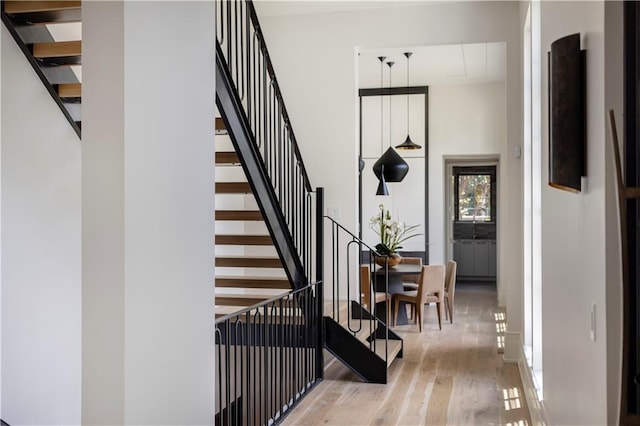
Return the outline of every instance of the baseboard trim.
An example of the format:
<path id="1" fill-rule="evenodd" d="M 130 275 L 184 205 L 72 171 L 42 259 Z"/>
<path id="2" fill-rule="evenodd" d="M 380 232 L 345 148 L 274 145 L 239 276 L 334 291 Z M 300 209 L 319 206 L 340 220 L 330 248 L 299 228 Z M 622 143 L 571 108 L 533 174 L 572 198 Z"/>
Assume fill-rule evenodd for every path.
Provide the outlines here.
<path id="1" fill-rule="evenodd" d="M 521 379 L 525 398 L 529 410 L 531 421 L 533 426 L 544 426 L 548 425 L 546 411 L 544 406 L 544 402 L 538 399 L 536 390 L 533 379 L 533 372 L 529 367 L 519 333 L 511 333 L 509 332 L 505 334 L 505 343 L 504 362 L 517 364 Z"/>
<path id="2" fill-rule="evenodd" d="M 5 420 L 0 419 L 0 425 L 3 426 L 10 426 L 9 424 L 4 421 Z"/>

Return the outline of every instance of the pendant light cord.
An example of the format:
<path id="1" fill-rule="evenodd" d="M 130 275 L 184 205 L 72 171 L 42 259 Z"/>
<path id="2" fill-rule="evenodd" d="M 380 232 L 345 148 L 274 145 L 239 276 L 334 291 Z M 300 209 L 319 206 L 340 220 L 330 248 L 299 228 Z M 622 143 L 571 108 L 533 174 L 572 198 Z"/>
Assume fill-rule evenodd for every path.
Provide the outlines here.
<path id="1" fill-rule="evenodd" d="M 389 117 L 390 115 L 389 122 L 389 135 L 390 133 L 389 140 L 389 147 L 393 146 L 392 145 L 392 99 L 390 95 L 389 100 Z M 392 67 L 394 64 L 393 60 L 386 63 L 389 67 L 390 74 L 389 75 L 389 88 L 393 87 L 392 86 Z"/>
<path id="2" fill-rule="evenodd" d="M 380 112 L 381 119 L 380 121 L 381 125 L 381 155 L 384 149 L 383 136 L 383 98 L 381 95 L 380 100 L 381 108 L 381 114 Z M 383 64 L 386 57 L 382 56 L 378 57 L 378 58 L 380 62 L 380 85 L 382 89 L 383 87 Z"/>
<path id="3" fill-rule="evenodd" d="M 409 95 L 407 92 L 407 135 L 410 135 L 410 118 L 409 99 Z M 407 72 L 406 70 L 407 76 L 407 87 L 409 87 L 409 63 L 410 57 L 412 53 L 408 52 L 405 55 L 407 59 Z"/>

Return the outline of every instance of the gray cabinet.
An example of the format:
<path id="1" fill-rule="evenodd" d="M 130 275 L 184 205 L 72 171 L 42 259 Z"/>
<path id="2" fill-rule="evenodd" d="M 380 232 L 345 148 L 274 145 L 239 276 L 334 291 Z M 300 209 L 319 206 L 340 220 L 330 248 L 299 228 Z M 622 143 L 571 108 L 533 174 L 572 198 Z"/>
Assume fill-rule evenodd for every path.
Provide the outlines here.
<path id="1" fill-rule="evenodd" d="M 454 260 L 458 263 L 457 270 L 457 275 L 469 277 L 496 277 L 496 244 L 495 240 L 455 240 L 453 249 L 454 253 Z"/>

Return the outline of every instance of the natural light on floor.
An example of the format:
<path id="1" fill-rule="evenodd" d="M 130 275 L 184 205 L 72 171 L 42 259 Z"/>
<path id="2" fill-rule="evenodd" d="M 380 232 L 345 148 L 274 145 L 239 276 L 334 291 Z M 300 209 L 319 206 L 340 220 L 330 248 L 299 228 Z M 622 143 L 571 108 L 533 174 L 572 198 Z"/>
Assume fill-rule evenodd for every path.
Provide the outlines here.
<path id="1" fill-rule="evenodd" d="M 505 344 L 505 336 L 503 335 L 498 335 L 497 338 L 497 346 L 499 350 L 504 350 Z"/>
<path id="2" fill-rule="evenodd" d="M 520 396 L 518 389 L 514 387 L 515 388 L 503 389 L 503 401 L 504 399 L 505 410 L 510 411 L 508 410 L 518 409 L 522 407 Z"/>
<path id="3" fill-rule="evenodd" d="M 497 348 L 499 353 L 503 352 L 505 348 L 505 334 L 507 330 L 506 317 L 506 312 L 495 312 L 493 314 L 496 324 L 496 330 L 497 334 L 496 338 Z"/>
<path id="4" fill-rule="evenodd" d="M 506 424 L 505 426 L 528 426 L 528 422 L 525 420 L 519 420 L 519 421 L 507 423 Z"/>

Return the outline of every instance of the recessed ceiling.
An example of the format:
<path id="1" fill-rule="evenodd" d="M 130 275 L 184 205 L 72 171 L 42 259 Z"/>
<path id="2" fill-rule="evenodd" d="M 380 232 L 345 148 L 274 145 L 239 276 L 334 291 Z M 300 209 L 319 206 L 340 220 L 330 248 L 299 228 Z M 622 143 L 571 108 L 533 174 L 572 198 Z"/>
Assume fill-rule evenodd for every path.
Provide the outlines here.
<path id="1" fill-rule="evenodd" d="M 395 62 L 391 72 L 392 86 L 407 86 L 407 62 L 404 52 L 411 52 L 410 65 L 409 86 L 416 86 L 443 84 L 464 84 L 505 81 L 506 69 L 506 45 L 502 42 L 463 44 L 393 48 L 360 49 L 359 64 L 359 88 L 380 87 L 380 65 L 379 56 L 386 56 L 385 63 L 389 61 Z M 383 87 L 389 87 L 389 68 L 385 65 L 383 69 Z"/>

